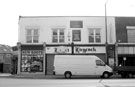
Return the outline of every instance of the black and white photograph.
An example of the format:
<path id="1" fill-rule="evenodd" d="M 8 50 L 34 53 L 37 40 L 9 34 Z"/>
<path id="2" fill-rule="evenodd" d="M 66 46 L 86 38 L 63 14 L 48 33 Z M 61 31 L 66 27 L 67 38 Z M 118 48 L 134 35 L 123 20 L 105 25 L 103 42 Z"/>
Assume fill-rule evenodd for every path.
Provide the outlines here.
<path id="1" fill-rule="evenodd" d="M 0 87 L 135 87 L 135 10 L 135 0 L 0 0 L 0 12 L 1 10 L 0 19 Z"/>

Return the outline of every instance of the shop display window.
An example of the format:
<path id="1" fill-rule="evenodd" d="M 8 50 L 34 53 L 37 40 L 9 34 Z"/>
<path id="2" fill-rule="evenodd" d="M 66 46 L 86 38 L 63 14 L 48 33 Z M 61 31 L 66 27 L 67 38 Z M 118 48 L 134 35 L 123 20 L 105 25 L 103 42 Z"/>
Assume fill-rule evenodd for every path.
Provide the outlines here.
<path id="1" fill-rule="evenodd" d="M 28 50 L 29 54 L 26 53 L 28 52 L 23 52 L 21 60 L 21 71 L 24 72 L 43 72 L 43 54 L 40 54 L 36 52 L 32 52 L 34 53 L 32 54 L 29 53 L 33 53 L 29 51 Z"/>

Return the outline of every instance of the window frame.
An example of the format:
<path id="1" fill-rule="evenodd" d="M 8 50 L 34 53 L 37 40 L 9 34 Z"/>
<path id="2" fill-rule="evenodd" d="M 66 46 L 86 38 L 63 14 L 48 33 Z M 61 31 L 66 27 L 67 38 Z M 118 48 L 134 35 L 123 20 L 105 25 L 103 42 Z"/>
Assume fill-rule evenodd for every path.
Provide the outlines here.
<path id="1" fill-rule="evenodd" d="M 75 30 L 72 30 L 72 41 L 75 42 L 81 41 L 81 30 L 79 29 Z M 77 40 L 75 40 L 75 35 L 74 37 L 75 31 L 79 31 L 79 39 Z M 73 31 L 74 31 L 74 32 L 73 33 Z"/>
<path id="2" fill-rule="evenodd" d="M 101 32 L 101 28 L 88 28 L 88 43 L 96 43 L 101 43 L 101 38 L 102 37 Z M 90 36 L 92 37 L 93 37 L 93 42 L 90 42 Z M 93 32 L 93 34 L 91 35 L 90 34 L 90 30 L 94 31 Z M 100 38 L 99 40 L 100 40 L 99 42 L 97 40 L 97 36 Z M 97 34 L 97 30 L 99 30 L 99 35 L 96 35 Z"/>
<path id="3" fill-rule="evenodd" d="M 105 66 L 105 63 L 104 62 L 100 60 L 96 60 L 95 63 L 96 61 L 96 66 Z"/>
<path id="4" fill-rule="evenodd" d="M 26 28 L 26 43 L 35 43 L 39 43 L 39 34 L 40 36 L 39 31 L 41 29 L 38 28 Z M 34 35 L 34 30 L 37 30 L 38 32 L 38 34 L 36 35 Z M 28 30 L 31 30 L 31 35 L 28 35 Z M 30 40 L 31 38 L 30 42 L 28 42 L 28 37 L 31 37 Z M 35 41 L 35 39 L 33 38 L 37 37 L 38 38 L 36 42 Z"/>
<path id="5" fill-rule="evenodd" d="M 135 26 L 126 26 L 127 30 L 127 42 L 130 43 L 135 43 L 135 39 L 133 39 L 135 35 Z M 133 30 L 133 31 L 129 33 L 129 30 Z M 132 34 L 132 35 L 131 36 L 131 34 Z M 134 36 L 133 37 L 133 35 L 134 35 Z"/>
<path id="6" fill-rule="evenodd" d="M 52 42 L 53 43 L 65 43 L 65 28 L 52 28 Z M 54 39 L 53 38 L 56 37 L 57 37 L 57 42 L 55 42 L 53 41 Z M 53 33 L 56 29 L 57 35 L 53 35 L 55 34 Z M 62 32 L 63 34 L 64 35 L 60 35 L 61 31 L 64 31 Z M 61 41 L 62 41 L 63 42 L 61 42 Z"/>

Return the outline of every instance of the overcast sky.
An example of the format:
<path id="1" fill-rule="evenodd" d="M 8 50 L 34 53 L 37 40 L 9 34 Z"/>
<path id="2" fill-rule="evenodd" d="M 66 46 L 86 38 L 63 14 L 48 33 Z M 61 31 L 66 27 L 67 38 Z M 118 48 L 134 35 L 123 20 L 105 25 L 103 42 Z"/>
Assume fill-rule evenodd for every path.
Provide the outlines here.
<path id="1" fill-rule="evenodd" d="M 104 16 L 105 14 L 105 3 L 107 0 L 0 0 L 0 44 L 4 44 L 12 46 L 15 46 L 18 41 L 18 23 L 19 15 L 22 16 Z M 134 16 L 135 18 L 135 0 L 108 0 L 107 4 L 107 16 Z"/>

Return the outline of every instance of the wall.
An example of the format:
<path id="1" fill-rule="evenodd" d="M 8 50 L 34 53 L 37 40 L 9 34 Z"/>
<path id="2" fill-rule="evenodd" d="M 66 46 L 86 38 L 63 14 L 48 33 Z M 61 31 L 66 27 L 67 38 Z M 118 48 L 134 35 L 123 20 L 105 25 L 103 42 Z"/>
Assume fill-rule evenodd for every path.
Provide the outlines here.
<path id="1" fill-rule="evenodd" d="M 21 17 L 19 22 L 19 26 L 18 41 L 22 43 L 22 44 L 26 44 L 26 31 L 25 27 L 31 26 L 35 26 L 40 28 L 39 44 L 40 43 L 46 42 L 48 44 L 52 44 L 52 28 L 57 28 L 62 27 L 60 28 L 65 28 L 65 44 L 70 43 L 71 43 L 72 39 L 72 29 L 70 27 L 70 21 L 73 20 L 82 20 L 83 22 L 83 29 L 81 29 L 81 42 L 76 42 L 74 43 L 81 44 L 88 44 L 88 28 L 101 28 L 101 36 L 102 36 L 101 40 L 101 44 L 104 44 L 105 42 L 105 38 L 106 36 L 105 31 L 106 33 L 105 28 L 105 17 L 86 17 L 88 16 L 84 17 L 83 16 L 81 17 L 75 17 L 71 16 L 70 18 L 70 16 L 57 17 L 53 16 L 55 17 Z M 107 27 L 108 39 L 108 43 L 115 43 L 115 21 L 114 17 L 108 17 L 107 20 Z M 69 43 L 68 40 L 68 32 L 70 32 L 70 34 L 71 38 L 70 36 L 71 41 Z"/>
<path id="2" fill-rule="evenodd" d="M 126 26 L 135 26 L 135 17 L 115 17 L 116 29 L 116 34 L 117 42 L 122 43 L 127 43 L 128 42 L 127 39 L 127 31 Z"/>

